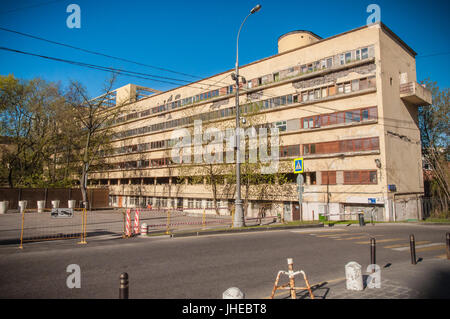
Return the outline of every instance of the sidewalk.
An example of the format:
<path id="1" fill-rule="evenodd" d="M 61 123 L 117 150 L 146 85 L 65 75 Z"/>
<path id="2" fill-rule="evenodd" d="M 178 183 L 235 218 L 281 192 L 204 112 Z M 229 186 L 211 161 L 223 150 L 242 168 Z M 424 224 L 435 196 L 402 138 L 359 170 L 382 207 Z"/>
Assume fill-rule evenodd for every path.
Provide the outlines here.
<path id="1" fill-rule="evenodd" d="M 313 293 L 316 299 L 450 299 L 450 260 L 434 258 L 419 262 L 415 265 L 407 263 L 392 265 L 381 266 L 381 284 L 380 288 L 369 288 L 365 287 L 363 291 L 354 291 L 346 289 L 346 284 L 344 266 L 342 271 L 341 278 L 330 283 L 326 282 L 321 283 L 313 287 Z M 309 295 L 307 291 L 300 291 L 296 294 L 298 299 L 310 299 Z M 290 299 L 289 291 L 285 291 L 287 292 L 275 297 L 277 299 Z M 365 270 L 366 265 L 362 265 L 364 280 L 368 277 Z"/>

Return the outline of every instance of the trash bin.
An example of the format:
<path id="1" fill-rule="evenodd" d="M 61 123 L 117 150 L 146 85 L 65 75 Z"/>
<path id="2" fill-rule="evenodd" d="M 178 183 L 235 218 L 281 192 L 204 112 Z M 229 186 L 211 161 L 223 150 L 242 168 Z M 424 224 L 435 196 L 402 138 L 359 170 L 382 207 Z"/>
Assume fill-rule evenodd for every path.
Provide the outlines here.
<path id="1" fill-rule="evenodd" d="M 363 213 L 358 213 L 359 223 L 360 226 L 365 226 L 364 215 Z"/>
<path id="2" fill-rule="evenodd" d="M 327 217 L 322 214 L 319 213 L 319 221 L 322 222 L 326 221 L 327 219 Z"/>

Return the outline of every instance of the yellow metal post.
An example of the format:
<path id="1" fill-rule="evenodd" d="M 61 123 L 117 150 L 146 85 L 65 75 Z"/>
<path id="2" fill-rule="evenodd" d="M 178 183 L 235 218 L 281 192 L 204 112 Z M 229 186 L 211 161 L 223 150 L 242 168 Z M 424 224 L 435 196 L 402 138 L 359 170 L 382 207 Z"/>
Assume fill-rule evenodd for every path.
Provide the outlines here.
<path id="1" fill-rule="evenodd" d="M 82 213 L 81 220 L 82 218 L 82 224 L 81 237 L 81 241 L 77 244 L 87 244 L 86 239 L 86 226 L 87 216 L 86 218 L 87 212 L 85 208 L 83 208 Z"/>
<path id="2" fill-rule="evenodd" d="M 170 210 L 168 210 L 167 220 L 166 233 L 167 235 L 170 234 Z"/>
<path id="3" fill-rule="evenodd" d="M 234 220 L 235 210 L 235 209 L 233 206 L 232 211 L 232 217 L 231 224 L 231 228 L 233 228 L 234 221 L 233 223 Z"/>
<path id="4" fill-rule="evenodd" d="M 204 208 L 203 210 L 202 227 L 206 227 L 206 213 Z"/>

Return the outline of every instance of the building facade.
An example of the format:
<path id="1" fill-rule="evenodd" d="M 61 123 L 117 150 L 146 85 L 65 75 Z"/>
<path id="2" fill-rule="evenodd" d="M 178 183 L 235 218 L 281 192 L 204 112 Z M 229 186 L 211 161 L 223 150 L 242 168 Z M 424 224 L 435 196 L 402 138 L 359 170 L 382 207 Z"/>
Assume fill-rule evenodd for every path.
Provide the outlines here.
<path id="1" fill-rule="evenodd" d="M 256 105 L 267 126 L 280 128 L 279 147 L 280 162 L 291 163 L 295 158 L 304 157 L 304 187 L 301 207 L 299 207 L 295 176 L 290 165 L 282 167 L 292 185 L 293 192 L 276 192 L 265 198 L 249 198 L 247 216 L 257 216 L 262 207 L 268 207 L 271 215 L 281 214 L 286 219 L 318 220 L 320 214 L 328 214 L 330 219 L 351 219 L 359 212 L 364 212 L 369 219 L 372 215 L 376 220 L 390 221 L 421 218 L 420 198 L 424 192 L 420 139 L 417 112 L 419 106 L 431 104 L 431 93 L 417 83 L 414 51 L 381 22 L 324 39 L 309 31 L 296 31 L 285 34 L 278 39 L 278 54 L 240 67 L 240 74 L 247 80 L 240 88 L 240 105 L 245 115 Z M 226 121 L 233 122 L 235 117 L 235 89 L 230 70 L 194 83 L 164 92 L 152 91 L 152 95 L 142 98 L 136 95 L 137 87 L 131 84 L 116 91 L 117 102 L 128 102 L 123 108 L 123 114 L 113 126 L 117 133 L 113 143 L 114 155 L 106 157 L 110 169 L 90 173 L 90 186 L 110 188 L 110 204 L 117 207 L 147 206 L 180 207 L 194 211 L 212 207 L 213 194 L 206 178 L 179 184 L 177 180 L 182 168 L 171 159 L 171 149 L 176 142 L 172 134 L 174 130 L 192 126 L 195 119 L 218 125 Z M 221 214 L 229 214 L 235 195 L 224 192 L 224 187 L 219 187 L 217 195 Z"/>

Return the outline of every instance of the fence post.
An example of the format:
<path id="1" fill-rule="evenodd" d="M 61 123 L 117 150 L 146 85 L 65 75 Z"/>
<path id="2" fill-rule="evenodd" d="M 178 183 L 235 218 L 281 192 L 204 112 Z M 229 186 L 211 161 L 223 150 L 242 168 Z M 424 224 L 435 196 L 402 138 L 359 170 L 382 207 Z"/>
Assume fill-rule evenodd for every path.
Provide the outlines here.
<path id="1" fill-rule="evenodd" d="M 82 226 L 80 240 L 81 241 L 77 244 L 87 244 L 86 239 L 86 217 L 87 213 L 85 208 L 83 208 L 81 212 Z"/>
<path id="2" fill-rule="evenodd" d="M 170 233 L 170 210 L 167 210 L 167 220 L 166 231 L 166 235 L 169 235 Z"/>

